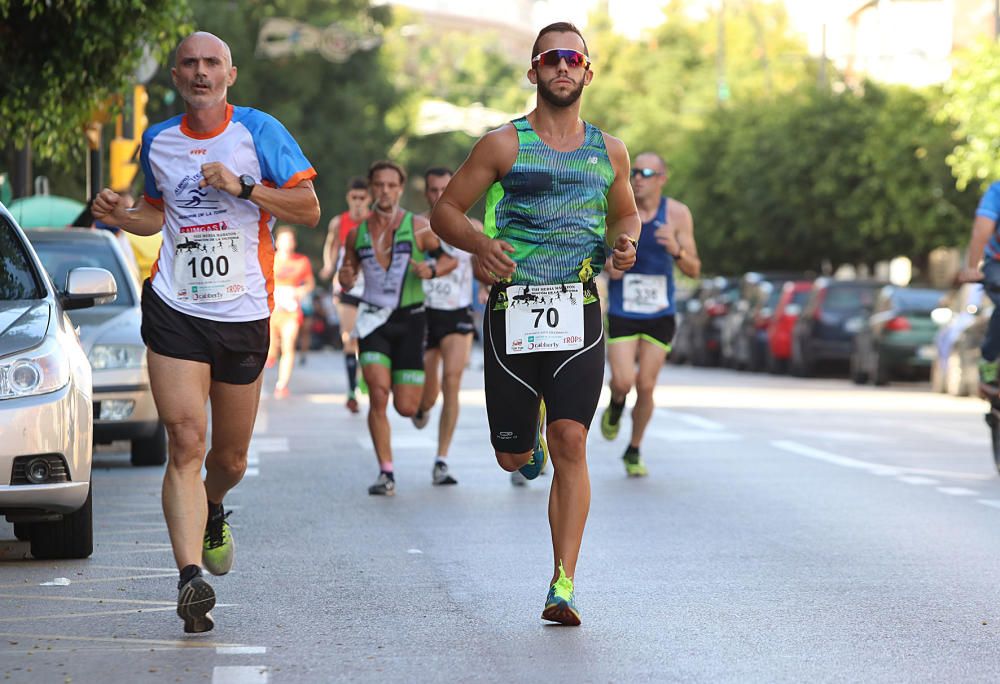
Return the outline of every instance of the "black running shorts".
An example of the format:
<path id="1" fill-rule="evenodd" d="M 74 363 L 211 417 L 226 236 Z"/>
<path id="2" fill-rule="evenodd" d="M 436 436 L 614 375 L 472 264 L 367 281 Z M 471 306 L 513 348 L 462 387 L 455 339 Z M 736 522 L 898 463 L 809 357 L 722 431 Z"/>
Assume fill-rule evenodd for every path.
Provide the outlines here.
<path id="1" fill-rule="evenodd" d="M 342 305 L 349 306 L 358 307 L 361 301 L 358 297 L 353 295 L 343 292 L 338 295 L 339 303 Z"/>
<path id="2" fill-rule="evenodd" d="M 670 346 L 676 330 L 676 320 L 674 315 L 667 315 L 654 318 L 636 319 L 625 317 L 616 316 L 608 314 L 608 343 L 612 344 L 622 341 L 639 340 L 648 342 L 661 348 L 666 352 L 670 351 Z"/>
<path id="3" fill-rule="evenodd" d="M 545 399 L 547 423 L 562 419 L 574 420 L 588 429 L 595 414 L 603 382 L 605 363 L 604 335 L 600 303 L 595 301 L 584 306 L 584 346 L 579 350 L 514 354 L 506 354 L 505 311 L 493 311 L 499 288 L 495 286 L 491 293 L 484 325 L 484 366 L 486 403 L 493 447 L 499 452 L 522 453 L 534 449 L 540 400 Z"/>
<path id="4" fill-rule="evenodd" d="M 445 310 L 427 308 L 427 349 L 435 349 L 439 347 L 442 339 L 448 335 L 455 334 L 473 334 L 474 326 L 470 310 L 466 308 Z"/>
<path id="5" fill-rule="evenodd" d="M 362 367 L 371 364 L 379 364 L 391 370 L 392 384 L 409 384 L 422 385 L 424 381 L 424 366 L 423 361 L 426 318 L 424 306 L 420 305 L 395 310 L 387 321 L 359 341 L 359 362 Z"/>
<path id="6" fill-rule="evenodd" d="M 142 339 L 149 349 L 163 356 L 206 363 L 211 366 L 211 380 L 236 385 L 248 385 L 256 381 L 264 366 L 269 346 L 269 318 L 245 322 L 221 322 L 192 316 L 173 309 L 155 292 L 147 279 L 143 286 L 141 302 L 142 319 L 141 326 Z"/>

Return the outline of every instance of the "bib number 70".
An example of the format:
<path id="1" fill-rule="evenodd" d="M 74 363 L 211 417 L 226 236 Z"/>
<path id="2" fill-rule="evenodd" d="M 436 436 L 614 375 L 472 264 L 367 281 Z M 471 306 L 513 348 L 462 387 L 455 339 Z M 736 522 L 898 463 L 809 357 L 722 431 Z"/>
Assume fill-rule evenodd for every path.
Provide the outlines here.
<path id="1" fill-rule="evenodd" d="M 557 327 L 559 322 L 559 313 L 557 309 L 553 307 L 548 308 L 543 308 L 531 309 L 531 312 L 537 314 L 534 323 L 534 328 L 540 327 L 540 323 L 543 316 L 548 327 L 553 328 Z"/>

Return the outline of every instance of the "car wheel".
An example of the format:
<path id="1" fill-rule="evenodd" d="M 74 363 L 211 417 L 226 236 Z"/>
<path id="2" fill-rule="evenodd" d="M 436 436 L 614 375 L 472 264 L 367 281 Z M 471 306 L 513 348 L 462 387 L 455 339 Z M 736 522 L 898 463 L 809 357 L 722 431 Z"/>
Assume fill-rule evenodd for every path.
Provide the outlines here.
<path id="1" fill-rule="evenodd" d="M 153 435 L 147 438 L 136 439 L 132 440 L 130 453 L 132 466 L 154 466 L 163 465 L 167 459 L 167 439 L 164 424 L 159 422 Z"/>
<path id="2" fill-rule="evenodd" d="M 92 499 L 92 484 L 84 504 L 78 511 L 64 515 L 61 520 L 49 522 L 32 523 L 30 527 L 30 547 L 32 556 L 37 559 L 53 559 L 86 558 L 93 553 Z"/>
<path id="3" fill-rule="evenodd" d="M 20 541 L 25 542 L 30 540 L 30 523 L 14 523 L 13 526 L 15 537 Z"/>

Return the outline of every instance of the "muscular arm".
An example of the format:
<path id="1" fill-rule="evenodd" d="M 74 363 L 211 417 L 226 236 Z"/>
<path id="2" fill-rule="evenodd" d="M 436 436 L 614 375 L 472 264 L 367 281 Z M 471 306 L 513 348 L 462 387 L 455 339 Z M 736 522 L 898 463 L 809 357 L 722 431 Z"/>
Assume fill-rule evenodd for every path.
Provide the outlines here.
<path id="1" fill-rule="evenodd" d="M 415 216 L 414 221 L 414 234 L 417 245 L 420 250 L 426 253 L 442 248 L 440 240 L 431 229 L 428 219 L 422 216 Z M 453 271 L 458 265 L 458 261 L 443 251 L 440 256 L 435 257 L 435 276 L 440 277 Z M 423 278 L 430 277 L 429 266 L 426 271 L 422 269 L 418 270 L 418 275 Z"/>
<path id="2" fill-rule="evenodd" d="M 355 284 L 360 266 L 358 258 L 354 246 L 357 232 L 357 228 L 353 228 L 346 237 L 346 243 L 344 246 L 344 258 L 338 276 L 341 286 L 345 291 L 349 291 Z"/>
<path id="3" fill-rule="evenodd" d="M 320 277 L 325 279 L 332 273 L 336 265 L 340 250 L 339 235 L 341 218 L 339 214 L 329 221 L 328 226 L 327 233 L 322 250 L 322 265 Z"/>
<path id="4" fill-rule="evenodd" d="M 92 214 L 94 218 L 133 234 L 141 236 L 155 235 L 161 231 L 164 220 L 163 211 L 143 198 L 132 209 L 126 206 L 120 195 L 108 189 L 104 189 L 95 198 L 92 204 Z"/>
<path id="5" fill-rule="evenodd" d="M 251 194 L 250 201 L 282 221 L 313 227 L 320 221 L 320 207 L 311 179 L 289 188 L 272 188 L 262 184 L 257 184 Z"/>
<path id="6" fill-rule="evenodd" d="M 624 143 L 610 135 L 605 134 L 605 141 L 611 163 L 615 173 L 615 178 L 608 192 L 608 204 L 606 241 L 609 246 L 613 246 L 620 235 L 626 235 L 637 242 L 641 229 L 641 221 L 629 180 L 630 168 L 630 159 Z"/>
<path id="7" fill-rule="evenodd" d="M 676 216 L 670 216 L 670 221 L 676 228 L 675 238 L 679 249 L 674 256 L 676 264 L 685 275 L 692 278 L 697 278 L 700 274 L 701 265 L 694 236 L 693 219 L 688 207 L 678 202 L 673 202 L 677 205 Z"/>
<path id="8" fill-rule="evenodd" d="M 973 224 L 968 251 L 966 265 L 968 269 L 978 269 L 979 264 L 983 257 L 985 247 L 996 229 L 996 221 L 984 216 L 976 216 Z"/>

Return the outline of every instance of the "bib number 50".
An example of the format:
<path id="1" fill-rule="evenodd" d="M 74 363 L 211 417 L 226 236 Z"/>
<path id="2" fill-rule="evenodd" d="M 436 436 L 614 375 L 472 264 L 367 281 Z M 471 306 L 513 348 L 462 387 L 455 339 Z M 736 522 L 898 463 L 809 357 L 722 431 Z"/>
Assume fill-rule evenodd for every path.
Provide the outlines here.
<path id="1" fill-rule="evenodd" d="M 210 278 L 214 275 L 225 276 L 229 273 L 229 261 L 226 256 L 221 255 L 214 258 L 208 256 L 196 257 L 192 257 L 186 264 L 191 270 L 191 278 Z"/>

